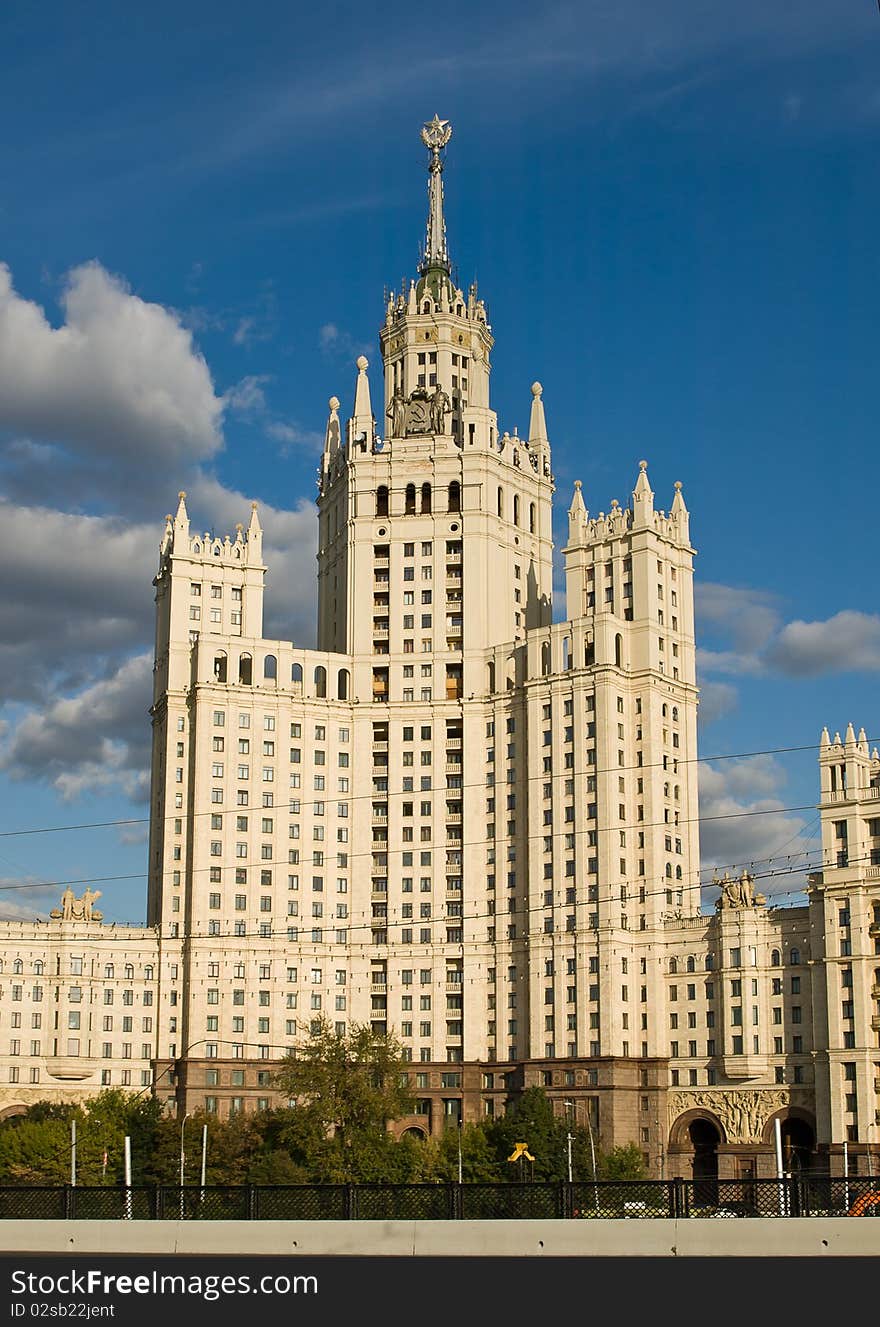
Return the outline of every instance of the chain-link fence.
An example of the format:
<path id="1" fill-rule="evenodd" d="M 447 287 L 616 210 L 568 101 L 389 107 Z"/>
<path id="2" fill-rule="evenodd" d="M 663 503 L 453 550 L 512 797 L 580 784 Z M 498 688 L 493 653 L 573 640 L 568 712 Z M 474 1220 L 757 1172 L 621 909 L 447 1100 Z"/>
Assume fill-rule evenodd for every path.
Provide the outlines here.
<path id="1" fill-rule="evenodd" d="M 473 1220 L 791 1217 L 822 1216 L 880 1217 L 880 1177 L 836 1177 L 802 1174 L 781 1179 L 621 1181 L 494 1183 L 376 1184 L 260 1186 L 14 1187 L 0 1185 L 0 1220 L 383 1220 Z"/>

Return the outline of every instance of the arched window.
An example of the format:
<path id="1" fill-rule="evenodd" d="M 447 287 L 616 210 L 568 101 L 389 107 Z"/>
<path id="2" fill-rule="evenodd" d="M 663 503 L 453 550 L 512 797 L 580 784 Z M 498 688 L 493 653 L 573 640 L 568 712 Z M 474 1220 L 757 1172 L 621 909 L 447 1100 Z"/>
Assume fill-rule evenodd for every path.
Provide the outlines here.
<path id="1" fill-rule="evenodd" d="M 315 695 L 319 698 L 326 698 L 326 687 L 327 679 L 326 668 L 322 666 L 317 666 L 314 673 Z"/>
<path id="2" fill-rule="evenodd" d="M 490 694 L 495 692 L 496 687 L 495 672 L 495 663 L 491 660 L 487 666 L 487 689 Z"/>
<path id="3" fill-rule="evenodd" d="M 422 310 L 423 314 L 429 314 L 431 311 L 431 305 L 429 300 L 425 300 L 422 306 Z"/>
<path id="4" fill-rule="evenodd" d="M 781 955 L 779 949 L 774 949 L 771 954 L 771 966 L 777 967 L 781 965 Z"/>
<path id="5" fill-rule="evenodd" d="M 595 646 L 592 639 L 587 638 L 585 641 L 584 654 L 584 664 L 588 667 L 592 666 L 595 662 Z"/>
<path id="6" fill-rule="evenodd" d="M 670 863 L 666 863 L 665 872 L 666 878 L 671 879 L 673 875 L 672 864 Z"/>
<path id="7" fill-rule="evenodd" d="M 672 713 L 672 722 L 678 722 L 678 708 L 673 706 Z"/>
<path id="8" fill-rule="evenodd" d="M 34 975 L 41 976 L 44 972 L 44 964 L 42 960 L 38 960 L 34 962 L 33 969 Z"/>
<path id="9" fill-rule="evenodd" d="M 503 518 L 503 489 L 499 486 L 497 490 L 497 514 L 499 518 Z"/>
<path id="10" fill-rule="evenodd" d="M 543 642 L 541 646 L 541 671 L 542 675 L 549 675 L 551 671 L 551 655 L 549 642 Z"/>
<path id="11" fill-rule="evenodd" d="M 267 654 L 264 659 L 264 670 L 263 668 L 264 679 L 273 680 L 277 680 L 277 657 L 271 654 Z"/>
<path id="12" fill-rule="evenodd" d="M 615 664 L 618 668 L 622 668 L 623 664 L 622 657 L 622 636 L 619 634 L 615 634 Z"/>
<path id="13" fill-rule="evenodd" d="M 691 973 L 695 972 L 695 959 L 693 955 L 687 957 L 687 972 Z"/>
<path id="14" fill-rule="evenodd" d="M 458 481 L 453 481 L 449 484 L 448 493 L 448 511 L 457 513 L 461 511 L 460 496 L 460 485 Z"/>
<path id="15" fill-rule="evenodd" d="M 227 683 L 227 656 L 225 651 L 218 651 L 215 656 L 213 666 L 214 680 L 221 683 Z"/>
<path id="16" fill-rule="evenodd" d="M 673 975 L 677 973 L 678 969 L 677 959 L 673 957 L 669 961 L 669 973 Z"/>
<path id="17" fill-rule="evenodd" d="M 463 316 L 463 307 L 460 303 L 456 305 L 455 313 L 456 311 L 456 316 L 460 317 Z"/>
<path id="18" fill-rule="evenodd" d="M 13 974 L 19 974 L 23 973 L 23 963 L 21 959 L 15 959 L 13 966 Z"/>
<path id="19" fill-rule="evenodd" d="M 513 523 L 518 526 L 520 517 L 520 502 L 519 495 L 515 494 L 513 498 Z"/>
<path id="20" fill-rule="evenodd" d="M 536 529 L 536 509 L 534 503 L 529 503 L 529 529 L 530 533 L 534 534 Z"/>
<path id="21" fill-rule="evenodd" d="M 302 684 L 303 678 L 303 672 L 302 665 L 298 663 L 293 663 L 291 669 L 291 681 L 294 683 Z"/>
<path id="22" fill-rule="evenodd" d="M 252 657 L 249 653 L 245 653 L 240 656 L 239 663 L 239 684 L 246 685 L 252 684 Z"/>
<path id="23" fill-rule="evenodd" d="M 668 706 L 664 703 L 661 708 L 661 714 L 665 719 L 668 715 Z"/>
<path id="24" fill-rule="evenodd" d="M 677 864 L 675 873 L 676 877 L 676 880 L 682 880 L 682 867 Z"/>
<path id="25" fill-rule="evenodd" d="M 790 963 L 793 965 L 799 965 L 801 961 L 799 948 L 793 947 L 790 952 Z"/>
<path id="26" fill-rule="evenodd" d="M 405 493 L 405 503 L 404 514 L 408 515 L 415 514 L 416 506 L 416 491 L 414 483 L 411 483 L 406 486 Z"/>
<path id="27" fill-rule="evenodd" d="M 562 643 L 562 665 L 563 669 L 567 669 L 572 666 L 571 647 L 571 642 L 569 638 L 565 636 Z"/>
<path id="28" fill-rule="evenodd" d="M 349 673 L 347 669 L 340 669 L 338 673 L 337 682 L 337 698 L 341 700 L 347 700 L 349 696 Z"/>
<path id="29" fill-rule="evenodd" d="M 104 975 L 105 979 L 112 979 L 114 976 L 114 964 L 106 964 L 104 970 Z"/>
<path id="30" fill-rule="evenodd" d="M 706 971 L 710 971 L 714 970 L 714 956 L 711 954 L 706 954 L 704 966 Z"/>
<path id="31" fill-rule="evenodd" d="M 134 965 L 129 963 L 124 966 L 124 973 L 125 979 L 130 981 L 134 979 Z"/>
<path id="32" fill-rule="evenodd" d="M 421 491 L 421 514 L 430 514 L 432 509 L 432 503 L 431 484 L 426 482 L 422 484 Z"/>
<path id="33" fill-rule="evenodd" d="M 387 517 L 389 514 L 389 493 L 387 485 L 381 485 L 377 488 L 376 495 L 376 515 L 382 517 Z"/>
<path id="34" fill-rule="evenodd" d="M 153 965 L 149 964 L 144 966 L 144 979 L 147 981 L 152 981 L 154 977 L 154 970 Z"/>

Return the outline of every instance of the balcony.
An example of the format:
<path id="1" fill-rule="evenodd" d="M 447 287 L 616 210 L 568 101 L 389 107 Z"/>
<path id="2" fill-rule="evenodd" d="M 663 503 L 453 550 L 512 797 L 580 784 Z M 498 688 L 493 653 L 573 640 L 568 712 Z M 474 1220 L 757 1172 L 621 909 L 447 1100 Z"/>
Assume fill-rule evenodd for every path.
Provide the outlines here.
<path id="1" fill-rule="evenodd" d="M 389 626 L 377 626 L 374 624 L 372 631 L 373 639 L 387 639 L 389 636 Z"/>

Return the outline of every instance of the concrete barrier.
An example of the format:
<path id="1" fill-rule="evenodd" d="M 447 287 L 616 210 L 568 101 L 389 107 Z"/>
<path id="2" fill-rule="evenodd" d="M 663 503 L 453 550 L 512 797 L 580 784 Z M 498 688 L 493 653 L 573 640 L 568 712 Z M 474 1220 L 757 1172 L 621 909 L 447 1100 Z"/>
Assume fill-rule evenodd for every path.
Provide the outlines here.
<path id="1" fill-rule="evenodd" d="M 756 1218 L 679 1220 L 642 1218 L 634 1219 L 515 1221 L 280 1221 L 226 1222 L 17 1220 L 1 1223 L 0 1238 L 5 1254 L 143 1254 L 320 1256 L 571 1257 L 855 1257 L 880 1255 L 880 1220 L 810 1217 L 784 1220 Z"/>

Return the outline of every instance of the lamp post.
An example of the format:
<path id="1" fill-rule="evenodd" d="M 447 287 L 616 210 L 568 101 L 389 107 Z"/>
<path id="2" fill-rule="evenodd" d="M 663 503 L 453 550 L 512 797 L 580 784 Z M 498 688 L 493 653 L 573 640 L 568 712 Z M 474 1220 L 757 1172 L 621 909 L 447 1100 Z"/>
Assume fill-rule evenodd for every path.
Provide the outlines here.
<path id="1" fill-rule="evenodd" d="M 566 1140 L 567 1146 L 567 1175 L 569 1186 L 572 1182 L 572 1144 L 571 1121 L 575 1103 L 567 1099 L 564 1104 L 566 1110 L 567 1128 Z"/>
<path id="2" fill-rule="evenodd" d="M 179 1200 L 180 1210 L 180 1218 L 183 1219 L 184 1213 L 184 1190 L 183 1192 L 184 1180 L 185 1154 L 184 1147 L 184 1132 L 186 1121 L 190 1117 L 190 1113 L 186 1112 L 181 1123 L 180 1140 L 179 1178 L 180 1190 L 180 1196 Z"/>

